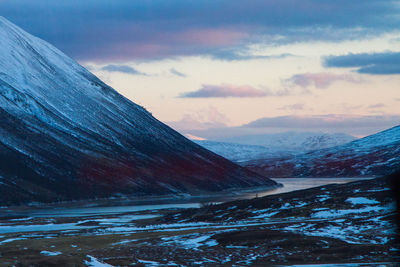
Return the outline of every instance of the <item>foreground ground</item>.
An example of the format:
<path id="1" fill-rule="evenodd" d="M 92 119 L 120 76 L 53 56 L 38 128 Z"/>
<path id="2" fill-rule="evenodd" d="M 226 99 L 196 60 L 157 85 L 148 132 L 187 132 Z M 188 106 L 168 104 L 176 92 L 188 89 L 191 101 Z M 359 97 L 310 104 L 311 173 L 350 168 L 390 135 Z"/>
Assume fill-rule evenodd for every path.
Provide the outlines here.
<path id="1" fill-rule="evenodd" d="M 340 185 L 330 185 L 248 200 L 234 201 L 217 205 L 211 204 L 205 205 L 201 208 L 183 209 L 164 209 L 129 212 L 119 212 L 103 214 L 93 213 L 57 216 L 57 214 L 28 217 L 21 216 L 3 217 L 0 222 L 0 263 L 4 266 L 111 266 L 141 265 L 146 266 L 213 266 L 217 265 L 232 266 L 254 265 L 258 266 L 320 263 L 327 264 L 347 263 L 372 265 L 395 266 L 400 260 L 395 219 L 396 215 L 394 198 L 386 178 L 356 182 Z"/>

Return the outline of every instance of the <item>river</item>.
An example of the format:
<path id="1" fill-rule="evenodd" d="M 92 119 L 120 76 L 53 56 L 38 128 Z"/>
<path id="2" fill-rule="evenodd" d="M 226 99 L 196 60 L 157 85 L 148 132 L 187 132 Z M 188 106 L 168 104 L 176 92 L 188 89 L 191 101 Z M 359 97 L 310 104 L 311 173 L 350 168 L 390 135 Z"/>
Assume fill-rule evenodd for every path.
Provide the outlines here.
<path id="1" fill-rule="evenodd" d="M 277 182 L 283 184 L 283 187 L 277 188 L 273 190 L 270 190 L 262 192 L 258 192 L 257 195 L 259 197 L 270 195 L 283 193 L 310 188 L 315 187 L 321 186 L 329 184 L 341 184 L 359 180 L 365 180 L 372 179 L 375 177 L 363 178 L 357 177 L 351 178 L 352 177 L 348 178 L 273 178 L 271 179 Z"/>
<path id="2" fill-rule="evenodd" d="M 242 199 L 246 199 L 288 192 L 336 183 L 339 184 L 371 178 L 362 178 L 356 177 L 354 178 L 272 178 L 277 182 L 283 184 L 283 186 L 272 190 L 267 190 L 261 191 L 253 190 L 251 193 L 243 191 L 228 195 L 226 197 L 219 195 L 218 197 L 212 196 L 202 196 L 179 198 L 166 198 L 160 202 L 154 201 L 152 205 L 147 202 L 127 202 L 119 202 L 112 204 L 108 203 L 107 205 L 100 204 L 96 204 L 88 206 L 72 207 L 60 206 L 49 208 L 38 207 L 22 211 L 10 211 L 9 215 L 14 215 L 34 217 L 85 217 L 85 216 L 121 214 L 135 212 L 157 212 L 161 210 L 172 209 L 196 208 L 201 206 L 201 203 L 211 202 L 216 203 Z M 7 215 L 8 211 L 2 210 L 3 215 Z"/>

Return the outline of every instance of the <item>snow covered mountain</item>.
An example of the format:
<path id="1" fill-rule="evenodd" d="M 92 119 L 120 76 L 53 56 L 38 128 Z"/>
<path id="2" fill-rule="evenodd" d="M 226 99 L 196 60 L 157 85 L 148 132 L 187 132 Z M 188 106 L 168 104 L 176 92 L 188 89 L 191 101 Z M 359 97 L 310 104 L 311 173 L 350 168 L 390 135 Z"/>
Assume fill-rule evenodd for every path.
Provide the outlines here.
<path id="1" fill-rule="evenodd" d="M 0 204 L 21 203 L 33 201 L 55 201 L 101 197 L 116 195 L 156 195 L 182 192 L 197 193 L 244 187 L 263 185 L 276 185 L 273 181 L 239 166 L 193 143 L 156 119 L 143 108 L 133 103 L 119 94 L 73 60 L 51 45 L 25 32 L 0 16 Z"/>
<path id="2" fill-rule="evenodd" d="M 192 140 L 207 149 L 230 160 L 237 162 L 249 161 L 250 160 L 280 158 L 287 156 L 304 153 L 313 150 L 331 147 L 347 143 L 356 139 L 353 136 L 340 133 L 328 134 L 330 133 L 313 133 L 309 132 L 305 133 L 297 132 L 286 132 L 282 133 L 257 135 L 240 136 L 221 139 L 229 141 L 228 142 L 209 140 Z"/>
<path id="3" fill-rule="evenodd" d="M 274 151 L 268 148 L 263 146 L 253 145 L 249 145 L 233 143 L 222 142 L 207 140 L 194 140 L 194 142 L 215 153 L 235 162 L 240 162 L 252 160 L 257 159 L 261 159 L 286 156 L 293 154 L 285 151 Z"/>
<path id="4" fill-rule="evenodd" d="M 330 177 L 369 176 L 374 176 L 391 174 L 395 171 L 400 170 L 400 125 L 392 128 L 340 146 L 308 152 L 303 154 L 285 157 L 278 159 L 261 159 L 244 162 L 241 164 L 261 174 L 276 177 Z"/>
<path id="5" fill-rule="evenodd" d="M 263 146 L 269 149 L 270 152 L 289 152 L 297 154 L 308 151 L 326 148 L 341 145 L 357 139 L 353 136 L 342 133 L 333 133 L 311 132 L 284 132 L 280 133 L 257 135 L 251 135 L 232 137 L 214 140 L 216 141 L 241 144 L 246 145 L 252 145 Z"/>

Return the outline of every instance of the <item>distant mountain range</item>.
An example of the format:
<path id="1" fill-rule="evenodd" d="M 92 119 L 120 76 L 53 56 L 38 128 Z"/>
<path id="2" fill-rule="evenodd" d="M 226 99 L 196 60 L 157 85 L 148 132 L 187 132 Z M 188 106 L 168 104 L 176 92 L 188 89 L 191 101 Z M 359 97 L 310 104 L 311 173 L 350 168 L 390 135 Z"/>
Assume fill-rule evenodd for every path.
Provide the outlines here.
<path id="1" fill-rule="evenodd" d="M 342 145 L 329 148 L 316 150 L 300 154 L 281 157 L 279 158 L 261 158 L 240 163 L 244 166 L 263 175 L 268 175 L 271 177 L 336 177 L 340 176 L 344 177 L 357 176 L 377 176 L 390 174 L 396 171 L 400 170 L 400 125 L 389 129 Z"/>
<path id="2" fill-rule="evenodd" d="M 222 142 L 207 140 L 193 140 L 194 142 L 215 153 L 235 162 L 239 162 L 246 161 L 253 159 L 268 158 L 275 157 L 279 155 L 282 156 L 291 154 L 284 151 L 280 152 L 276 151 L 273 151 L 268 148 L 263 146 L 253 145 L 249 145 L 233 143 Z"/>
<path id="3" fill-rule="evenodd" d="M 142 107 L 133 103 L 119 94 L 73 60 L 51 45 L 25 32 L 0 16 L 0 205 L 4 205 L 36 201 L 46 202 L 128 195 L 155 195 L 183 193 L 193 194 L 262 185 L 273 186 L 277 184 L 271 180 L 237 165 L 209 151 L 190 141 L 156 119 Z"/>
<path id="4" fill-rule="evenodd" d="M 249 145 L 255 145 L 267 147 L 271 151 L 285 151 L 297 153 L 300 153 L 313 150 L 331 147 L 344 144 L 352 141 L 356 139 L 355 137 L 347 134 L 341 133 L 304 132 L 282 132 L 284 133 L 279 133 L 256 135 L 251 135 L 232 137 L 220 139 L 213 140 L 216 141 Z"/>
<path id="5" fill-rule="evenodd" d="M 253 135 L 233 137 L 215 140 L 194 140 L 195 142 L 208 149 L 228 159 L 238 162 L 253 160 L 257 159 L 274 158 L 298 154 L 304 153 L 313 150 L 321 149 L 341 145 L 357 139 L 353 136 L 341 133 L 286 132 L 281 133 L 258 135 Z"/>

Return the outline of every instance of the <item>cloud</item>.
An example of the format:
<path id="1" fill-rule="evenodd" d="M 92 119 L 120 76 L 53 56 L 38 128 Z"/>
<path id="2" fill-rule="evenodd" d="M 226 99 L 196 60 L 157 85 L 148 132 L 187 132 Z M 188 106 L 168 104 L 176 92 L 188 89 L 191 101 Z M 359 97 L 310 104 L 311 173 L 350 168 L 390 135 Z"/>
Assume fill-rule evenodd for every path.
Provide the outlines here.
<path id="1" fill-rule="evenodd" d="M 400 124 L 400 115 L 384 116 L 356 116 L 331 114 L 329 115 L 301 116 L 291 116 L 269 117 L 259 119 L 244 125 L 244 127 L 259 128 L 289 128 L 316 129 L 344 128 L 369 127 L 373 126 L 376 127 Z"/>
<path id="2" fill-rule="evenodd" d="M 201 141 L 204 140 L 208 140 L 205 138 L 200 137 L 193 135 L 189 134 L 185 134 L 185 137 L 192 140 L 197 140 Z"/>
<path id="3" fill-rule="evenodd" d="M 296 85 L 305 88 L 309 87 L 312 85 L 317 88 L 322 89 L 328 88 L 332 83 L 339 81 L 344 81 L 354 83 L 360 83 L 362 80 L 347 74 L 337 74 L 324 72 L 322 73 L 307 73 L 297 74 L 284 81 L 294 85 Z"/>
<path id="4" fill-rule="evenodd" d="M 242 40 L 248 37 L 248 32 L 242 31 L 235 29 L 216 29 L 213 27 L 209 28 L 199 29 L 190 29 L 175 35 L 176 41 L 184 43 L 192 44 L 194 43 L 202 45 L 202 44 L 212 46 L 216 46 L 223 47 L 231 45 L 237 43 Z"/>
<path id="5" fill-rule="evenodd" d="M 167 122 L 165 123 L 173 128 L 185 134 L 189 131 L 204 130 L 219 128 L 225 128 L 227 124 L 230 120 L 223 114 L 218 111 L 214 106 L 209 106 L 208 108 L 196 111 L 189 114 L 185 114 L 179 121 Z"/>
<path id="6" fill-rule="evenodd" d="M 300 103 L 295 103 L 297 104 L 287 105 L 284 106 L 278 109 L 283 110 L 292 110 L 294 111 L 299 110 L 303 110 L 305 109 L 305 105 Z"/>
<path id="7" fill-rule="evenodd" d="M 326 40 L 334 41 L 348 40 L 397 31 L 399 23 L 399 6 L 397 2 L 389 0 L 371 1 L 358 0 L 348 1 L 344 0 L 328 1 L 311 0 L 297 1 L 287 0 L 275 1 L 271 0 L 239 1 L 224 0 L 210 1 L 161 0 L 149 1 L 131 1 L 93 0 L 79 1 L 20 0 L 16 1 L 0 1 L 0 9 L 3 16 L 32 33 L 50 42 L 73 57 L 81 61 L 102 62 L 119 60 L 124 61 L 141 59 L 145 60 L 188 55 L 210 55 L 219 53 L 221 58 L 246 58 L 239 53 L 235 55 L 221 55 L 221 49 L 237 48 L 234 51 L 241 51 L 249 45 L 256 43 L 273 44 Z"/>
<path id="8" fill-rule="evenodd" d="M 385 104 L 381 103 L 376 103 L 378 104 L 370 105 L 367 107 L 371 109 L 377 108 L 381 108 L 385 107 Z"/>
<path id="9" fill-rule="evenodd" d="M 173 68 L 170 69 L 170 73 L 171 73 L 177 76 L 182 77 L 187 77 L 187 75 L 181 72 L 180 72 Z"/>
<path id="10" fill-rule="evenodd" d="M 291 131 L 298 132 L 319 132 L 344 133 L 356 136 L 366 136 L 396 126 L 400 125 L 400 115 L 357 115 L 335 114 L 330 114 L 326 115 L 320 115 L 298 116 L 294 115 L 262 118 L 241 126 L 233 127 L 229 127 L 223 124 L 208 124 L 207 127 L 201 127 L 193 128 L 184 126 L 176 129 L 184 134 L 191 134 L 212 140 L 224 138 L 228 137 L 256 135 Z"/>
<path id="11" fill-rule="evenodd" d="M 119 72 L 128 74 L 139 75 L 143 75 L 147 76 L 147 74 L 145 73 L 143 73 L 127 65 L 115 65 L 111 64 L 103 67 L 100 69 L 102 70 L 110 72 Z"/>
<path id="12" fill-rule="evenodd" d="M 356 68 L 358 73 L 380 75 L 396 74 L 400 74 L 400 52 L 395 52 L 387 51 L 389 52 L 375 53 L 370 53 L 350 54 L 338 56 L 329 56 L 324 59 L 323 63 L 325 67 L 350 68 Z"/>
<path id="13" fill-rule="evenodd" d="M 167 122 L 165 123 L 167 124 L 174 129 L 179 131 L 196 130 L 204 130 L 212 128 L 215 128 L 226 127 L 226 126 L 225 122 L 211 120 L 209 121 L 201 119 L 197 114 L 185 114 L 179 121 Z"/>
<path id="14" fill-rule="evenodd" d="M 363 105 L 357 104 L 341 103 L 340 105 L 342 109 L 345 113 L 353 114 L 357 112 L 356 111 L 361 109 L 362 107 L 363 109 Z"/>
<path id="15" fill-rule="evenodd" d="M 269 95 L 265 92 L 248 85 L 237 86 L 233 85 L 223 84 L 225 85 L 204 85 L 196 91 L 183 93 L 178 97 L 185 98 L 216 98 L 237 97 L 263 97 Z"/>
<path id="16" fill-rule="evenodd" d="M 255 55 L 248 52 L 245 48 L 241 47 L 237 47 L 235 48 L 223 49 L 214 51 L 209 53 L 208 56 L 214 59 L 225 61 L 240 61 L 245 60 L 266 59 L 264 60 L 271 59 L 279 59 L 289 57 L 294 57 L 295 55 L 289 53 L 285 53 L 277 55 Z"/>

